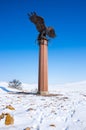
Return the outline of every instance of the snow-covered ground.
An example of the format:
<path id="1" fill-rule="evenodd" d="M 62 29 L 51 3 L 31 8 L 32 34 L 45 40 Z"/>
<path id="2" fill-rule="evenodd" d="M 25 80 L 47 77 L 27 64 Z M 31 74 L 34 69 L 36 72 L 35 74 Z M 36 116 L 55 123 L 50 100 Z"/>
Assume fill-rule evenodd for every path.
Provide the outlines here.
<path id="1" fill-rule="evenodd" d="M 23 84 L 23 92 L 19 93 L 18 94 L 18 90 L 12 89 L 7 87 L 8 85 L 7 83 L 1 82 L 0 83 L 0 115 L 3 113 L 9 113 L 14 119 L 14 123 L 10 125 L 5 125 L 5 116 L 4 118 L 0 120 L 0 130 L 23 130 L 28 127 L 29 130 L 86 130 L 86 81 L 82 81 L 84 82 L 75 83 L 71 83 L 62 85 L 50 85 L 49 87 L 50 93 L 54 93 L 58 95 L 54 96 L 41 96 L 32 94 L 28 94 L 28 92 L 35 92 L 37 88 L 37 85 L 34 84 L 34 85 Z M 14 110 L 10 110 L 10 109 L 6 107 L 10 105 L 14 108 Z"/>

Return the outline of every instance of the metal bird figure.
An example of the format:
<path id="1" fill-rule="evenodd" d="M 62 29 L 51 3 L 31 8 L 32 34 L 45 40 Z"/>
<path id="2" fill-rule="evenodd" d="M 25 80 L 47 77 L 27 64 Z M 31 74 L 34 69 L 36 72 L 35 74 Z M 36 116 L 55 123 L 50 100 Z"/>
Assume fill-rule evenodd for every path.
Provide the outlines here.
<path id="1" fill-rule="evenodd" d="M 52 27 L 46 27 L 45 23 L 43 18 L 37 15 L 36 12 L 30 12 L 32 13 L 28 14 L 29 18 L 30 21 L 35 24 L 36 28 L 37 29 L 39 33 L 38 38 L 38 40 L 44 39 L 48 39 L 45 37 L 47 36 L 51 38 L 54 38 L 56 36 L 55 31 Z"/>

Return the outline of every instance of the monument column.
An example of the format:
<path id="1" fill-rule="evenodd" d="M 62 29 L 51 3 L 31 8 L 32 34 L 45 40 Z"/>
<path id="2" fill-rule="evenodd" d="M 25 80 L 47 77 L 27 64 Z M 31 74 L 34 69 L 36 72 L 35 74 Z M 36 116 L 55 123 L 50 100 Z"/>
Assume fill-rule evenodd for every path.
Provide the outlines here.
<path id="1" fill-rule="evenodd" d="M 47 94 L 48 92 L 48 53 L 47 55 L 48 51 L 47 52 L 48 47 L 47 49 L 48 44 L 48 40 L 46 39 L 43 39 L 39 40 L 39 68 L 38 83 L 38 93 L 42 95 L 43 94 Z"/>
<path id="2" fill-rule="evenodd" d="M 52 26 L 51 28 L 50 26 L 48 27 L 45 25 L 44 18 L 43 18 L 40 16 L 35 13 L 37 12 L 32 12 L 29 14 L 28 12 L 29 19 L 34 25 L 35 23 L 36 28 L 38 31 L 39 32 L 37 40 L 39 45 L 39 66 L 38 81 L 38 93 L 42 95 L 48 94 L 48 53 L 47 55 L 48 51 L 47 53 L 48 46 L 48 42 L 47 37 L 49 40 L 49 36 L 50 38 L 54 38 L 56 36 L 55 31 Z"/>

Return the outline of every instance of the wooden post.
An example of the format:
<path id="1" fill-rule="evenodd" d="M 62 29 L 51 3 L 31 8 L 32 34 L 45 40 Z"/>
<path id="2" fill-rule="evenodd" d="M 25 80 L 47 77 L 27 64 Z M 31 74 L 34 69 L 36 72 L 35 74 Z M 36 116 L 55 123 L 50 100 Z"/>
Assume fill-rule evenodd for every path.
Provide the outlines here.
<path id="1" fill-rule="evenodd" d="M 47 49 L 48 45 L 48 41 L 45 39 L 41 39 L 39 42 L 39 68 L 38 83 L 38 93 L 42 95 L 44 94 L 48 94 L 48 54 L 46 53 L 48 53 Z"/>

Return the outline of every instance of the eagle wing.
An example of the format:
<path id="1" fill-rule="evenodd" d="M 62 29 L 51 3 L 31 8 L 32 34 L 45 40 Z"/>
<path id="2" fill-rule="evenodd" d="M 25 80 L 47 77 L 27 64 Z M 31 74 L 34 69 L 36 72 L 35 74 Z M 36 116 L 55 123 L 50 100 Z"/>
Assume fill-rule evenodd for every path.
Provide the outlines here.
<path id="1" fill-rule="evenodd" d="M 46 31 L 47 29 L 47 35 L 52 38 L 56 37 L 55 31 L 54 28 L 50 27 L 47 27 Z"/>
<path id="2" fill-rule="evenodd" d="M 46 31 L 46 25 L 45 27 L 44 19 L 36 14 L 34 11 L 33 13 L 29 14 L 28 15 L 31 22 L 34 23 L 39 33 L 40 31 L 40 33 L 43 32 L 45 29 Z"/>

